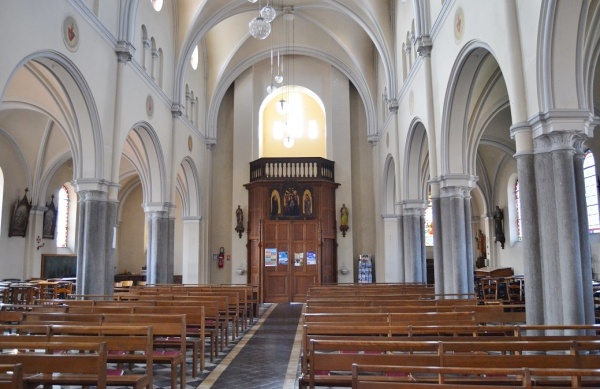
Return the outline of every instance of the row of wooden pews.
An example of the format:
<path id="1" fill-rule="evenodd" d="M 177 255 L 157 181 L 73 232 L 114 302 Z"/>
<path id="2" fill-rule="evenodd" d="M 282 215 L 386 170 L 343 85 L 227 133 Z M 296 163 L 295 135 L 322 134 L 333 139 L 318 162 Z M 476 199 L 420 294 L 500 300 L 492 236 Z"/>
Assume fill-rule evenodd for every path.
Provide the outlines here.
<path id="1" fill-rule="evenodd" d="M 27 343 L 27 337 L 37 336 L 39 344 L 60 343 L 64 350 L 71 350 L 70 344 L 89 343 L 103 343 L 107 355 L 101 356 L 103 352 L 87 350 L 85 355 L 92 354 L 104 359 L 105 368 L 107 362 L 132 367 L 133 363 L 146 365 L 147 374 L 137 377 L 133 373 L 123 374 L 124 370 L 99 372 L 107 378 L 96 382 L 89 377 L 78 377 L 80 384 L 74 383 L 73 372 L 58 370 L 51 372 L 37 368 L 37 375 L 49 375 L 49 380 L 40 384 L 47 385 L 115 386 L 152 387 L 152 363 L 167 364 L 171 366 L 171 387 L 185 387 L 186 377 L 186 350 L 192 350 L 192 376 L 196 377 L 205 367 L 205 355 L 210 356 L 211 361 L 218 355 L 219 347 L 240 335 L 254 319 L 253 287 L 235 286 L 229 288 L 222 286 L 209 290 L 198 285 L 181 287 L 155 285 L 142 288 L 131 288 L 129 292 L 110 296 L 79 296 L 75 299 L 38 299 L 33 305 L 14 307 L 3 305 L 0 311 L 0 322 L 3 329 L 3 355 L 16 354 L 23 358 L 38 358 L 38 354 L 54 356 L 54 352 L 49 349 L 22 348 L 21 344 Z M 20 368 L 25 386 L 33 386 L 31 364 L 24 362 Z M 18 365 L 18 360 L 0 360 L 0 364 Z M 211 346 L 207 351 L 206 338 L 210 339 Z M 6 350 L 19 350 L 15 353 L 7 353 Z M 56 377 L 65 375 L 62 382 Z M 0 384 L 4 383 L 0 370 Z"/>
<path id="2" fill-rule="evenodd" d="M 310 289 L 303 316 L 303 324 L 300 387 L 339 387 L 376 388 L 436 386 L 452 388 L 465 387 L 530 386 L 563 387 L 600 386 L 600 333 L 600 326 L 529 326 L 525 324 L 525 306 L 484 304 L 471 296 L 455 296 L 436 295 L 428 285 L 392 284 L 347 285 L 321 285 Z"/>

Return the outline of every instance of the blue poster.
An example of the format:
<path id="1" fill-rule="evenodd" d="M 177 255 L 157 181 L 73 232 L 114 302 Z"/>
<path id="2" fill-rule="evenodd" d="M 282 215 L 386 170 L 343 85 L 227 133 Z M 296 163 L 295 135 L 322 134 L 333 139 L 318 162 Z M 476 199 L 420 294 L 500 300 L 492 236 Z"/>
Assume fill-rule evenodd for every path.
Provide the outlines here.
<path id="1" fill-rule="evenodd" d="M 287 265 L 288 263 L 288 253 L 284 251 L 280 251 L 282 252 L 279 252 L 279 258 L 278 256 L 279 265 Z"/>
<path id="2" fill-rule="evenodd" d="M 307 252 L 307 265 L 316 265 L 317 263 L 317 261 L 316 252 L 309 252 L 311 251 Z"/>

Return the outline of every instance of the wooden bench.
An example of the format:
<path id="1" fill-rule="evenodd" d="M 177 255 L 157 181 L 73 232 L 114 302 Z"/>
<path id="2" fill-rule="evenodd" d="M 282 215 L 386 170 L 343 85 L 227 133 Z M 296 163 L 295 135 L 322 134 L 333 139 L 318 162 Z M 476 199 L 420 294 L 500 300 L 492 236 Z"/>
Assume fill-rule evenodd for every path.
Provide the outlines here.
<path id="1" fill-rule="evenodd" d="M 518 387 L 530 388 L 534 386 L 542 386 L 546 388 L 589 386 L 593 384 L 597 384 L 600 373 L 600 369 L 556 369 L 534 368 L 487 368 L 475 367 L 461 368 L 453 367 L 385 366 L 352 364 L 352 388 L 358 389 L 377 388 L 434 388 L 463 388 L 495 388 Z"/>
<path id="2" fill-rule="evenodd" d="M 0 364 L 0 389 L 23 389 L 23 367 L 21 363 L 15 364 Z"/>
<path id="3" fill-rule="evenodd" d="M 161 344 L 160 349 L 155 349 L 153 353 L 153 361 L 160 363 L 168 363 L 171 367 L 171 388 L 177 387 L 177 368 L 179 365 L 180 389 L 185 389 L 186 377 L 186 315 L 150 314 L 102 314 L 103 318 L 102 325 L 129 325 L 133 324 L 138 325 L 152 326 L 155 340 L 167 337 L 171 337 L 177 340 L 169 345 Z"/>
<path id="4" fill-rule="evenodd" d="M 44 342 L 18 343 L 17 347 L 13 342 L 0 342 L 0 350 L 15 350 L 18 346 L 19 351 L 0 354 L 0 364 L 21 364 L 23 369 L 23 380 L 26 387 L 34 387 L 40 385 L 78 385 L 82 386 L 95 385 L 99 389 L 104 389 L 108 386 L 107 367 L 107 347 L 105 342 L 93 343 L 86 343 L 60 342 L 56 343 Z M 23 351 L 21 350 L 42 350 L 40 351 Z"/>
<path id="5" fill-rule="evenodd" d="M 191 306 L 187 307 L 183 306 L 139 306 L 133 308 L 133 314 L 166 314 L 185 315 L 187 328 L 185 338 L 186 346 L 192 350 L 192 375 L 194 378 L 204 370 L 205 366 L 205 321 L 204 306 Z M 158 346 L 172 345 L 180 340 L 173 337 L 155 339 L 155 345 Z"/>
<path id="6" fill-rule="evenodd" d="M 600 341 L 478 341 L 478 337 L 473 337 L 471 342 L 433 341 L 402 341 L 381 339 L 375 340 L 310 340 L 309 347 L 307 372 L 300 377 L 299 382 L 300 387 L 331 386 L 350 386 L 351 382 L 350 370 L 353 363 L 374 365 L 419 366 L 474 367 L 493 368 L 497 367 L 508 368 L 520 367 L 561 369 L 566 368 L 583 368 L 592 369 L 600 366 Z"/>
<path id="7" fill-rule="evenodd" d="M 53 325 L 48 327 L 48 342 L 71 342 L 76 343 L 87 342 L 91 343 L 100 342 L 105 342 L 107 346 L 107 361 L 111 363 L 122 364 L 143 363 L 146 368 L 146 374 L 129 374 L 123 375 L 121 370 L 109 371 L 109 378 L 126 386 L 132 386 L 136 388 L 146 387 L 152 389 L 153 385 L 153 328 L 149 326 L 128 325 L 122 326 L 87 326 Z M 113 377 L 117 376 L 123 376 L 119 381 Z M 108 385 L 113 387 L 113 383 L 109 380 Z"/>

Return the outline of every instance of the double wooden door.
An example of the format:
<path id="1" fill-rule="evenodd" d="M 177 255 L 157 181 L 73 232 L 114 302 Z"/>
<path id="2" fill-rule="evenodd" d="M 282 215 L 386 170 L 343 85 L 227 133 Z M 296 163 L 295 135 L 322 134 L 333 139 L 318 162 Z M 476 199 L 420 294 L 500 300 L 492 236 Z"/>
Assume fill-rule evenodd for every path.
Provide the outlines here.
<path id="1" fill-rule="evenodd" d="M 263 273 L 263 290 L 265 302 L 305 302 L 309 286 L 320 279 L 319 269 L 321 268 L 321 248 L 319 242 L 319 229 L 317 220 L 275 220 L 265 222 L 263 248 L 264 246 Z"/>

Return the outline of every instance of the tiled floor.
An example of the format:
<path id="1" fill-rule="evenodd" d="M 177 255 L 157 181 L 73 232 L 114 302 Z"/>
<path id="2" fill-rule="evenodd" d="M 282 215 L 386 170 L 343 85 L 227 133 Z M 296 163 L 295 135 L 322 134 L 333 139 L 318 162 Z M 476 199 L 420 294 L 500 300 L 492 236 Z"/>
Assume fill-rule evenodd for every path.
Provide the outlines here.
<path id="1" fill-rule="evenodd" d="M 302 304 L 266 304 L 259 307 L 259 319 L 241 336 L 226 348 L 212 364 L 207 358 L 204 373 L 195 379 L 191 375 L 191 355 L 188 351 L 186 388 L 211 389 L 261 388 L 266 389 L 295 389 L 296 385 L 299 362 L 301 329 L 299 322 Z M 154 365 L 154 388 L 170 388 L 170 367 L 166 365 Z"/>

